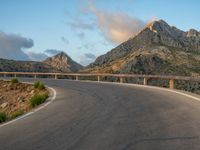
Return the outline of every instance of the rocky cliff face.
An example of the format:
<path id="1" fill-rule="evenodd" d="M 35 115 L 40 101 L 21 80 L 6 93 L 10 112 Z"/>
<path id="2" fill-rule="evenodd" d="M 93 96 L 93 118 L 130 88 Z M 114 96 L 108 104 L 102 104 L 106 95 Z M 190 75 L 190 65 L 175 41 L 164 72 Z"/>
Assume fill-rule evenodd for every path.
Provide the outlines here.
<path id="1" fill-rule="evenodd" d="M 61 53 L 60 53 L 55 56 L 48 58 L 43 62 L 25 61 L 19 61 L 3 59 L 0 59 L 0 71 L 5 71 L 14 72 L 12 71 L 21 72 L 76 72 L 83 67 L 71 59 L 68 55 L 63 52 Z"/>
<path id="2" fill-rule="evenodd" d="M 160 21 L 155 21 L 149 24 L 141 31 L 135 36 L 126 41 L 110 51 L 110 52 L 97 58 L 95 62 L 89 65 L 84 71 L 87 72 L 127 73 L 148 74 L 160 74 L 189 75 L 193 75 L 200 74 L 200 32 L 193 29 L 186 32 L 169 25 L 163 20 L 158 20 Z"/>
<path id="3" fill-rule="evenodd" d="M 148 37 L 152 39 L 152 43 L 156 43 L 165 45 L 169 46 L 183 49 L 184 51 L 193 52 L 200 52 L 200 33 L 197 31 L 193 29 L 192 29 L 187 32 L 182 31 L 174 27 L 169 26 L 167 23 L 162 20 L 158 21 L 156 21 L 148 25 L 147 28 L 148 29 L 153 32 L 155 33 L 153 37 Z"/>
<path id="4" fill-rule="evenodd" d="M 82 66 L 71 59 L 68 55 L 63 52 L 60 53 L 52 57 L 47 58 L 44 62 L 46 64 L 53 67 L 62 72 L 76 72 L 83 68 Z"/>

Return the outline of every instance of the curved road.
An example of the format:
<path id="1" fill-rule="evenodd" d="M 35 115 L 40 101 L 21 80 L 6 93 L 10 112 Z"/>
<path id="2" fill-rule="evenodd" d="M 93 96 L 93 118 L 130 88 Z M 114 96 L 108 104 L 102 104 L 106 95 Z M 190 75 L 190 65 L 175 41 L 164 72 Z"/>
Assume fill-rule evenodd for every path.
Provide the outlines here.
<path id="1" fill-rule="evenodd" d="M 132 86 L 85 82 L 61 80 L 43 80 L 46 84 L 54 88 L 57 92 L 57 97 L 52 103 L 43 109 L 29 116 L 10 124 L 0 128 L 0 150 L 200 150 L 200 102 L 178 94 L 161 90 L 136 86 Z M 30 79 L 28 81 L 35 81 Z"/>

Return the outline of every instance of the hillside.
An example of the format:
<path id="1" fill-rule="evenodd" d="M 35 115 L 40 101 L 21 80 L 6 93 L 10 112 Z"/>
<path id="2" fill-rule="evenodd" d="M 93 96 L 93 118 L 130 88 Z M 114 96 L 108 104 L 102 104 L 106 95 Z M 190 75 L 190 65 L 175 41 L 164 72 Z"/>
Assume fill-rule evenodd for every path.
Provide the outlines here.
<path id="1" fill-rule="evenodd" d="M 57 69 L 60 72 L 76 72 L 83 68 L 83 66 L 82 66 L 76 62 L 71 59 L 66 53 L 62 52 L 52 57 L 47 58 L 43 63 L 47 65 Z"/>
<path id="2" fill-rule="evenodd" d="M 0 59 L 0 71 L 17 72 L 76 72 L 83 67 L 71 59 L 68 55 L 63 52 L 60 53 L 52 57 L 47 58 L 46 60 L 42 62 L 28 61 L 18 61 L 14 60 Z"/>
<path id="3" fill-rule="evenodd" d="M 151 74 L 190 75 L 195 75 L 200 74 L 200 32 L 193 29 L 186 32 L 179 29 L 173 26 L 168 25 L 164 20 L 158 20 L 160 21 L 155 21 L 149 24 L 135 36 L 126 41 L 110 51 L 104 55 L 97 58 L 94 63 L 90 64 L 84 71 L 85 72 L 125 73 L 147 74 Z"/>

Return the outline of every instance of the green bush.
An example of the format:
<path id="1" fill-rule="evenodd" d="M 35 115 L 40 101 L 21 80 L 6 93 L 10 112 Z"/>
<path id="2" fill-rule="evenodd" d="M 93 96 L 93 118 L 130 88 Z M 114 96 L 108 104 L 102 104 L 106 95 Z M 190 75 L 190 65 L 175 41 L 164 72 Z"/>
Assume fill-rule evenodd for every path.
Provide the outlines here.
<path id="1" fill-rule="evenodd" d="M 6 114 L 4 112 L 0 112 L 0 123 L 5 122 L 7 118 Z"/>
<path id="2" fill-rule="evenodd" d="M 38 81 L 34 83 L 34 88 L 36 88 L 37 89 L 40 83 L 40 81 Z"/>
<path id="3" fill-rule="evenodd" d="M 12 120 L 14 118 L 16 118 L 24 114 L 24 111 L 22 110 L 18 110 L 14 112 L 11 116 Z"/>
<path id="4" fill-rule="evenodd" d="M 19 83 L 18 79 L 16 78 L 12 78 L 11 81 L 13 83 Z"/>
<path id="5" fill-rule="evenodd" d="M 34 88 L 37 89 L 41 90 L 45 89 L 45 85 L 40 81 L 38 81 L 34 83 Z"/>
<path id="6" fill-rule="evenodd" d="M 45 87 L 43 83 L 41 81 L 38 87 L 39 90 L 41 90 L 45 89 Z"/>
<path id="7" fill-rule="evenodd" d="M 31 108 L 32 107 L 34 107 L 41 104 L 45 102 L 45 101 L 48 97 L 48 94 L 46 93 L 44 94 L 40 94 L 36 95 L 38 94 L 35 95 L 29 100 Z"/>
<path id="8" fill-rule="evenodd" d="M 49 96 L 48 93 L 43 93 L 45 94 L 41 94 L 45 97 L 46 100 Z"/>

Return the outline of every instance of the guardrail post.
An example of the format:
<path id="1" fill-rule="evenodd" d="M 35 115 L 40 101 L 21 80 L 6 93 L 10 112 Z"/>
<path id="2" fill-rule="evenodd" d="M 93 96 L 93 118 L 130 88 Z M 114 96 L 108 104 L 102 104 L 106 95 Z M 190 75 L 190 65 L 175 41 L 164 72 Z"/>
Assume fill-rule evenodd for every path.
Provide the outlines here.
<path id="1" fill-rule="evenodd" d="M 77 74 L 76 76 L 76 81 L 80 80 L 79 79 L 79 76 Z"/>
<path id="2" fill-rule="evenodd" d="M 174 89 L 174 79 L 170 79 L 169 84 L 170 89 Z"/>
<path id="3" fill-rule="evenodd" d="M 148 85 L 148 78 L 144 77 L 143 85 Z"/>
<path id="4" fill-rule="evenodd" d="M 100 81 L 100 76 L 98 74 L 97 79 L 99 83 Z"/>
<path id="5" fill-rule="evenodd" d="M 57 79 L 57 74 L 55 74 L 55 79 Z"/>
<path id="6" fill-rule="evenodd" d="M 120 83 L 123 83 L 123 79 L 124 78 L 120 77 Z"/>

